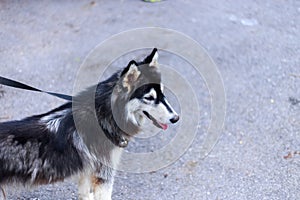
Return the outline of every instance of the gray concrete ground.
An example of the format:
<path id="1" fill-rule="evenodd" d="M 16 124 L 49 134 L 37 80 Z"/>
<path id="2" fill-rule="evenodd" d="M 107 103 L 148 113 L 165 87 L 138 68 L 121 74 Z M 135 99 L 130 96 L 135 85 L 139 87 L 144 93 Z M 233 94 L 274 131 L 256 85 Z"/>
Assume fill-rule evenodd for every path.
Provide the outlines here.
<path id="1" fill-rule="evenodd" d="M 112 199 L 191 199 L 226 200 L 266 199 L 271 200 L 300 200 L 300 105 L 299 101 L 300 97 L 300 1 L 296 0 L 259 1 L 237 0 L 215 0 L 211 1 L 195 0 L 174 1 L 168 0 L 152 4 L 137 0 L 91 1 L 66 1 L 58 2 L 52 1 L 0 1 L 0 75 L 16 79 L 44 89 L 71 94 L 74 79 L 81 62 L 90 50 L 99 43 L 113 34 L 133 28 L 152 26 L 171 28 L 187 34 L 203 45 L 209 54 L 216 62 L 223 78 L 227 99 L 227 112 L 224 130 L 219 141 L 208 157 L 202 160 L 198 158 L 199 147 L 207 129 L 207 120 L 210 111 L 208 91 L 200 80 L 198 99 L 202 102 L 203 115 L 199 123 L 200 127 L 194 142 L 185 154 L 175 163 L 163 169 L 150 173 L 137 174 L 121 173 L 117 175 Z M 16 119 L 46 111 L 63 102 L 49 96 L 3 87 L 4 94 L 0 99 L 0 121 Z M 7 187 L 8 199 L 39 199 L 43 200 L 60 199 L 77 199 L 76 184 L 71 179 L 61 183 L 30 189 Z M 135 143 L 131 148 L 144 149 L 140 145 Z M 148 142 L 152 147 L 158 145 L 156 139 L 154 143 Z M 187 69 L 183 75 L 190 77 L 190 73 Z"/>

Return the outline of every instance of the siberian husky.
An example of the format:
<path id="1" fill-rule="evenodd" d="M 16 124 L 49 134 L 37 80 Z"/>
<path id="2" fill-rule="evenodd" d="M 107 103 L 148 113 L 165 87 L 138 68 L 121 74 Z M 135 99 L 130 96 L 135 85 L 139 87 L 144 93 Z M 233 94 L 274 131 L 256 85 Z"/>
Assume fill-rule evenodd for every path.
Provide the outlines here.
<path id="1" fill-rule="evenodd" d="M 164 95 L 158 63 L 158 53 L 156 48 L 141 62 L 132 61 L 123 69 L 117 72 L 105 81 L 99 83 L 74 97 L 73 101 L 68 102 L 61 106 L 43 114 L 29 117 L 19 121 L 12 121 L 0 123 L 0 186 L 16 182 L 30 185 L 49 184 L 73 176 L 80 176 L 78 193 L 81 200 L 111 200 L 115 169 L 123 149 L 134 135 L 142 131 L 149 122 L 160 129 L 167 129 L 169 123 L 175 123 L 179 120 L 179 116 L 170 105 Z M 94 153 L 82 137 L 88 135 L 94 142 L 98 153 Z M 92 100 L 85 97 L 94 92 L 94 96 Z"/>

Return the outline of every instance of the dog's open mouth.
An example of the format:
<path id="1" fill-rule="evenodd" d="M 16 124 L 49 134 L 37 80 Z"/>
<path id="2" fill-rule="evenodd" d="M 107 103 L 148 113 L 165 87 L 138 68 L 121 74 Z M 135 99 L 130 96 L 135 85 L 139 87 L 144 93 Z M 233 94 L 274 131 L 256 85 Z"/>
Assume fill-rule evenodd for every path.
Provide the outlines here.
<path id="1" fill-rule="evenodd" d="M 166 130 L 168 127 L 168 125 L 163 123 L 158 122 L 154 117 L 147 112 L 145 111 L 142 112 L 153 122 L 153 124 L 159 128 L 164 129 L 162 130 Z"/>

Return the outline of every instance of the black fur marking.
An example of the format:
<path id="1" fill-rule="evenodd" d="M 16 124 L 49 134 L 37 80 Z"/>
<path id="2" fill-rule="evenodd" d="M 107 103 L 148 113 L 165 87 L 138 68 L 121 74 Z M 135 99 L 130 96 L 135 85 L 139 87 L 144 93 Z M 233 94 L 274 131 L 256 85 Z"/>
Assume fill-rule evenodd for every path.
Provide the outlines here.
<path id="1" fill-rule="evenodd" d="M 29 182 L 33 184 L 48 183 L 63 179 L 83 169 L 83 163 L 78 151 L 72 141 L 72 136 L 73 130 L 69 130 L 73 125 L 72 116 L 66 116 L 60 124 L 58 133 L 54 133 L 47 129 L 46 125 L 40 121 L 42 116 L 46 116 L 44 115 L 30 117 L 20 121 L 15 121 L 0 123 L 0 184 L 7 181 L 20 180 L 24 183 Z M 66 104 L 47 113 L 49 115 L 62 110 L 70 105 Z M 14 154 L 14 158 L 10 156 Z"/>
<path id="2" fill-rule="evenodd" d="M 168 104 L 166 102 L 164 97 L 162 100 L 161 98 L 161 101 L 165 106 L 170 113 L 172 113 L 172 110 Z"/>
<path id="3" fill-rule="evenodd" d="M 166 104 L 164 99 L 165 97 L 160 88 L 160 84 L 152 83 L 150 84 L 146 84 L 135 90 L 135 91 L 130 98 L 130 99 L 137 98 L 141 100 L 142 100 L 144 95 L 150 92 L 151 89 L 154 89 L 156 91 L 157 97 L 155 100 L 155 104 L 159 104 L 160 102 L 164 103 L 165 106 Z"/>
<path id="4" fill-rule="evenodd" d="M 146 57 L 143 62 L 144 64 L 148 64 L 152 62 L 150 61 L 152 61 L 154 56 L 157 51 L 157 48 L 154 48 L 149 56 Z"/>
<path id="5" fill-rule="evenodd" d="M 121 77 L 125 75 L 129 70 L 131 66 L 131 65 L 135 64 L 134 65 L 138 66 L 137 62 L 133 60 L 131 60 L 128 64 L 126 68 L 122 71 L 121 76 Z"/>

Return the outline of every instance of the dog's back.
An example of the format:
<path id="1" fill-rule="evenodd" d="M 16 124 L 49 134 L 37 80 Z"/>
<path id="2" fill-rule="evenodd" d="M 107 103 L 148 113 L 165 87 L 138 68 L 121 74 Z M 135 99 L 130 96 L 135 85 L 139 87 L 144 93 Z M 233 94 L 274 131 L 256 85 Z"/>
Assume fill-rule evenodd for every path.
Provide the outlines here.
<path id="1" fill-rule="evenodd" d="M 77 149 L 74 145 L 72 131 L 66 130 L 75 126 L 72 126 L 73 120 L 71 115 L 60 116 L 55 114 L 69 109 L 70 105 L 66 104 L 48 113 L 41 115 L 28 118 L 18 121 L 5 122 L 0 124 L 0 184 L 13 181 L 35 184 L 50 183 L 55 181 L 62 180 L 67 177 L 82 169 L 83 165 L 81 158 Z M 60 123 L 61 126 L 55 130 L 49 129 L 49 125 L 44 119 L 48 116 L 59 117 Z"/>

